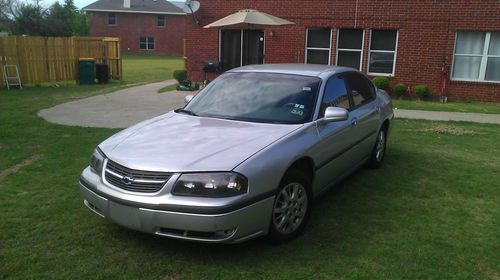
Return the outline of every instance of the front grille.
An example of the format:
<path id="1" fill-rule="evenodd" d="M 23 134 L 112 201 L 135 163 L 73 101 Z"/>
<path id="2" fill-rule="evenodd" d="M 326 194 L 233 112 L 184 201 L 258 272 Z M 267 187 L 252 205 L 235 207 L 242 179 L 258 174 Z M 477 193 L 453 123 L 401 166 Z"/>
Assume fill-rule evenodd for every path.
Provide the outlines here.
<path id="1" fill-rule="evenodd" d="M 173 173 L 162 172 L 142 171 L 128 168 L 110 160 L 108 160 L 105 170 L 105 179 L 109 184 L 128 191 L 146 193 L 153 193 L 159 191 L 171 177 Z"/>

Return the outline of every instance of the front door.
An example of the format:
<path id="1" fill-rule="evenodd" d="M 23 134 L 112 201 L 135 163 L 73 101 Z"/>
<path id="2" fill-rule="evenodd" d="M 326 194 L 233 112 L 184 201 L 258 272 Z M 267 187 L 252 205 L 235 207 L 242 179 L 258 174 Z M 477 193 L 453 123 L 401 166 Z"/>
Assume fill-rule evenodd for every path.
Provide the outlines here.
<path id="1" fill-rule="evenodd" d="M 221 41 L 220 52 L 223 69 L 225 71 L 241 66 L 253 64 L 263 64 L 264 52 L 264 32 L 261 30 L 248 30 L 226 29 L 221 29 Z"/>
<path id="2" fill-rule="evenodd" d="M 322 121 L 318 121 L 317 132 L 318 130 L 319 141 L 313 149 L 312 153 L 317 166 L 315 182 L 313 191 L 316 193 L 327 187 L 346 171 L 354 165 L 352 145 L 353 140 L 354 129 L 351 123 L 352 119 L 350 115 L 348 120 L 332 122 Z M 325 88 L 321 105 L 318 119 L 321 120 L 327 107 L 339 107 L 349 110 L 351 107 L 348 89 L 343 76 L 334 76 L 329 79 Z"/>
<path id="3" fill-rule="evenodd" d="M 358 161 L 368 158 L 374 146 L 380 120 L 378 112 L 379 108 L 377 104 L 375 90 L 368 79 L 360 73 L 355 72 L 345 73 L 347 82 L 353 102 L 350 117 L 352 117 L 352 124 L 354 129 L 353 140 L 358 144 L 353 147 L 353 157 Z"/>

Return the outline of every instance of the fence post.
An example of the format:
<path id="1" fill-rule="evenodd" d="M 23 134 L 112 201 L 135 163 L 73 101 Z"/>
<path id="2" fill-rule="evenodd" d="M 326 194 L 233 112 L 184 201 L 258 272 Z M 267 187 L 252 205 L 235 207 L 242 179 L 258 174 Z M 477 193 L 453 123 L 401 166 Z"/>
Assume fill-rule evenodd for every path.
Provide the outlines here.
<path id="1" fill-rule="evenodd" d="M 122 64 L 121 45 L 121 38 L 118 38 L 116 45 L 115 43 L 117 56 L 119 62 L 117 63 L 119 64 L 118 69 L 119 67 L 118 72 L 120 82 L 122 79 L 123 81 Z"/>

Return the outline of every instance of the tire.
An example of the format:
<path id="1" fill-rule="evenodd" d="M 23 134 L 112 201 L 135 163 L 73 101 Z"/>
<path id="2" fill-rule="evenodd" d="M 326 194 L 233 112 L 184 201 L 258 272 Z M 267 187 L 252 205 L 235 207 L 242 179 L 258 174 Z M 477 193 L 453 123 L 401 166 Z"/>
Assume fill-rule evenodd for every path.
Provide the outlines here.
<path id="1" fill-rule="evenodd" d="M 273 244 L 279 244 L 290 241 L 298 236 L 302 232 L 306 225 L 310 215 L 311 202 L 311 180 L 303 171 L 291 169 L 287 172 L 284 177 L 277 192 L 271 215 L 271 219 L 268 238 Z"/>
<path id="2" fill-rule="evenodd" d="M 387 143 L 387 129 L 384 125 L 379 131 L 373 148 L 370 157 L 368 164 L 368 167 L 373 168 L 378 168 L 382 166 L 385 155 Z"/>

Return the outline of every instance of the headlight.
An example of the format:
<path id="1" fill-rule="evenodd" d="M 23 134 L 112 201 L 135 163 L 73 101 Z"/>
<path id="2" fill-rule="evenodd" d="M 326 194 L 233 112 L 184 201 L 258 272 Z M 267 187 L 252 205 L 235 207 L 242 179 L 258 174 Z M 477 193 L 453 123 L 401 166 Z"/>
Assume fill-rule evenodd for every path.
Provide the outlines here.
<path id="1" fill-rule="evenodd" d="M 100 175 L 102 172 L 104 161 L 105 157 L 99 149 L 97 148 L 94 152 L 92 156 L 90 164 L 91 170 Z"/>
<path id="2" fill-rule="evenodd" d="M 229 173 L 200 173 L 182 174 L 178 179 L 173 187 L 172 194 L 186 196 L 211 197 L 227 197 L 234 196 L 246 193 L 248 189 L 247 179 L 240 174 L 228 172 Z"/>

